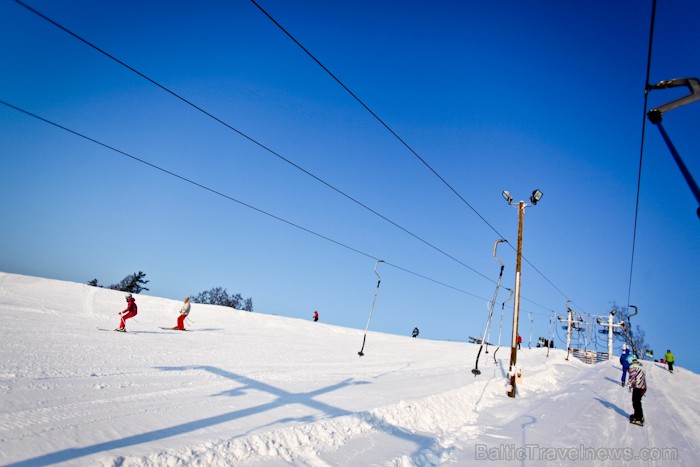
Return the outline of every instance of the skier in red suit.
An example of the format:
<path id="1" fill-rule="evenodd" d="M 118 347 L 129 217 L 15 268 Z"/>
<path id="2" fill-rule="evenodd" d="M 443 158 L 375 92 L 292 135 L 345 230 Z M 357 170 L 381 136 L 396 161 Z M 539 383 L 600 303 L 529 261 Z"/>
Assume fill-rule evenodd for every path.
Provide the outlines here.
<path id="1" fill-rule="evenodd" d="M 127 307 L 124 311 L 117 313 L 121 315 L 121 319 L 119 328 L 115 329 L 117 331 L 126 332 L 125 325 L 126 320 L 133 317 L 137 315 L 137 306 L 133 297 L 131 293 L 126 295 Z"/>

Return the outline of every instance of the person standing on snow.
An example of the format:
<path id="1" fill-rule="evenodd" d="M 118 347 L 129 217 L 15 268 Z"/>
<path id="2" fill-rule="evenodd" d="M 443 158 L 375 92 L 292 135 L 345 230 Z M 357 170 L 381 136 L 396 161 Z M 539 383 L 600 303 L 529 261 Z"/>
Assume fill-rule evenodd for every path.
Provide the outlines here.
<path id="1" fill-rule="evenodd" d="M 668 366 L 669 373 L 673 373 L 673 366 L 675 362 L 675 358 L 673 354 L 671 352 L 668 348 L 664 358 Z"/>
<path id="2" fill-rule="evenodd" d="M 316 322 L 318 321 L 319 317 L 319 315 L 317 311 L 314 311 L 313 317 L 313 321 Z"/>
<path id="3" fill-rule="evenodd" d="M 412 337 L 415 338 L 419 335 L 419 329 L 416 327 L 415 327 L 412 333 Z"/>
<path id="4" fill-rule="evenodd" d="M 186 297 L 182 306 L 180 312 L 177 322 L 177 326 L 173 329 L 185 331 L 184 322 L 189 313 L 191 308 L 190 301 L 190 296 Z"/>
<path id="5" fill-rule="evenodd" d="M 521 349 L 522 338 L 518 333 L 517 338 L 517 348 L 520 349 Z"/>
<path id="6" fill-rule="evenodd" d="M 137 315 L 137 306 L 134 298 L 131 293 L 126 294 L 127 308 L 123 311 L 118 313 L 121 317 L 119 328 L 114 330 L 117 331 L 126 332 L 125 325 L 126 320 L 133 317 Z"/>
<path id="7" fill-rule="evenodd" d="M 629 388 L 632 392 L 632 403 L 634 412 L 630 417 L 630 423 L 631 423 L 643 426 L 644 422 L 644 417 L 642 405 L 642 399 L 647 389 L 645 377 L 645 371 L 637 358 L 630 358 L 631 362 L 628 370 L 629 376 Z"/>
<path id="8" fill-rule="evenodd" d="M 619 360 L 622 366 L 622 371 L 621 384 L 624 388 L 626 381 L 626 377 L 629 367 L 630 363 L 629 358 L 631 354 L 629 348 L 625 345 L 621 356 Z"/>

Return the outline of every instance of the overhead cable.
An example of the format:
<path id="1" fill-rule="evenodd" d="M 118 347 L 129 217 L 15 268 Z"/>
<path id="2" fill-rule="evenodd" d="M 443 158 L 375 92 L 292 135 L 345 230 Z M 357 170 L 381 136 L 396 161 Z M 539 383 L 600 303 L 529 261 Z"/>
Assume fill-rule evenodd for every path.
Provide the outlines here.
<path id="1" fill-rule="evenodd" d="M 496 283 L 492 279 L 453 256 L 395 222 L 326 181 L 307 170 L 250 136 L 241 131 L 175 92 L 102 49 L 40 12 L 20 0 L 14 0 L 20 5 L 107 57 L 181 101 L 234 132 L 271 154 L 321 183 L 347 199 L 367 210 L 428 246 L 487 280 Z"/>
<path id="2" fill-rule="evenodd" d="M 140 158 L 107 144 L 21 108 L 4 101 L 0 99 L 1 104 L 41 121 L 91 142 L 125 157 L 183 181 L 204 190 L 279 221 L 322 239 L 361 255 L 379 262 L 377 257 L 310 229 L 271 213 L 239 200 L 233 197 L 169 170 Z M 486 301 L 487 299 L 441 282 L 418 273 L 409 270 L 389 262 L 385 262 L 387 265 L 462 293 Z"/>
<path id="3" fill-rule="evenodd" d="M 647 62 L 645 85 L 643 113 L 642 114 L 641 141 L 640 145 L 637 184 L 634 219 L 631 258 L 630 263 L 627 304 L 629 308 L 632 286 L 634 262 L 637 229 L 642 175 L 643 157 L 645 137 L 645 132 L 647 116 L 648 96 L 650 88 L 650 76 L 652 53 L 656 8 L 656 0 L 653 0 L 652 5 Z"/>
<path id="4" fill-rule="evenodd" d="M 336 82 L 347 92 L 364 108 L 412 154 L 431 172 L 454 194 L 468 207 L 493 231 L 501 238 L 506 238 L 457 191 L 401 137 L 397 133 L 351 90 L 290 33 L 264 9 L 254 0 L 249 0 L 266 16 L 288 37 L 296 44 Z M 537 273 L 568 301 L 570 299 L 559 288 L 526 258 L 522 256 L 523 260 L 530 264 Z M 506 239 L 506 243 L 513 249 L 515 249 L 511 243 Z"/>

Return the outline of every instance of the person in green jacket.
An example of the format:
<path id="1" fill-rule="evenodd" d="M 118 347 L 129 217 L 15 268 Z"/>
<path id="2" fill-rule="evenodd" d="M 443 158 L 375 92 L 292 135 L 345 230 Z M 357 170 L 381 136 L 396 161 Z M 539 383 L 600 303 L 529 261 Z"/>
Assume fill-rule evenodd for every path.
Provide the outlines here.
<path id="1" fill-rule="evenodd" d="M 673 366 L 675 362 L 675 358 L 673 354 L 671 353 L 670 349 L 667 349 L 667 351 L 665 355 L 665 360 L 668 366 L 669 373 L 673 373 Z"/>

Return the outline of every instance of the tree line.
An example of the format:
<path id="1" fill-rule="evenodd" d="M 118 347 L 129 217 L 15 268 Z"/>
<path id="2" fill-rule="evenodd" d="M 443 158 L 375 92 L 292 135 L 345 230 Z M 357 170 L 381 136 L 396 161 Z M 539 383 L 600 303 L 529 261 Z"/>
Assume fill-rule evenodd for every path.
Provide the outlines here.
<path id="1" fill-rule="evenodd" d="M 203 291 L 197 294 L 190 294 L 191 301 L 195 303 L 217 305 L 234 308 L 238 310 L 253 311 L 253 301 L 251 297 L 244 299 L 240 293 L 229 294 L 226 289 L 219 287 L 214 287 L 209 290 Z M 117 284 L 113 284 L 107 287 L 108 289 L 137 294 L 143 291 L 150 290 L 145 286 L 151 281 L 146 279 L 146 273 L 140 271 L 128 275 Z M 87 282 L 88 285 L 103 288 L 103 287 L 96 278 Z"/>

